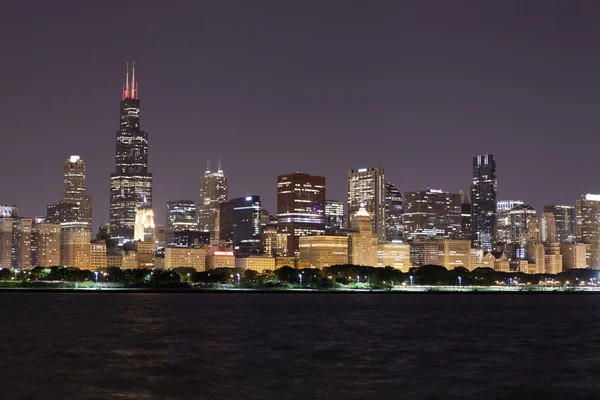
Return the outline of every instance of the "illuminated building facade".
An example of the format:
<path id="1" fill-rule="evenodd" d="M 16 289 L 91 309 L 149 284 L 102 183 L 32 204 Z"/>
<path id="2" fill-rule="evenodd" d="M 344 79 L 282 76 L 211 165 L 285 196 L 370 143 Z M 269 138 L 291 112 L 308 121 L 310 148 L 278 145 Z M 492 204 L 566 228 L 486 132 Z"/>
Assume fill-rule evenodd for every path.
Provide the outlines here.
<path id="1" fill-rule="evenodd" d="M 110 178 L 110 222 L 112 239 L 116 240 L 119 245 L 134 240 L 136 212 L 145 202 L 152 208 L 153 176 L 148 171 L 148 134 L 140 129 L 140 102 L 138 90 L 139 86 L 135 78 L 135 65 L 132 71 L 132 76 L 130 81 L 128 71 L 120 105 L 120 127 L 116 134 L 116 167 Z"/>
<path id="2" fill-rule="evenodd" d="M 461 229 L 463 238 L 471 240 L 472 236 L 471 223 L 472 215 L 470 197 L 469 193 L 461 191 L 460 193 L 461 197 Z"/>
<path id="3" fill-rule="evenodd" d="M 60 224 L 49 223 L 42 221 L 37 221 L 33 223 L 32 246 L 31 244 L 32 257 L 31 262 L 33 266 L 47 267 L 60 265 L 60 242 L 61 228 Z"/>
<path id="4" fill-rule="evenodd" d="M 510 214 L 510 210 L 517 206 L 525 204 L 519 200 L 502 200 L 497 202 L 496 215 L 497 215 L 496 232 L 496 242 L 502 243 L 506 244 L 511 242 Z"/>
<path id="5" fill-rule="evenodd" d="M 275 270 L 275 257 L 255 256 L 250 257 L 235 258 L 235 268 L 246 270 L 253 270 L 261 273 L 268 270 L 272 271 Z"/>
<path id="6" fill-rule="evenodd" d="M 560 253 L 562 256 L 563 268 L 564 270 L 575 269 L 586 269 L 586 257 L 587 249 L 589 245 L 581 243 L 570 243 L 560 243 Z"/>
<path id="7" fill-rule="evenodd" d="M 180 267 L 191 267 L 198 271 L 204 271 L 206 268 L 207 249 L 202 247 L 196 248 L 166 247 L 165 249 L 164 268 L 168 269 Z"/>
<path id="8" fill-rule="evenodd" d="M 549 213 L 554 216 L 556 236 L 556 241 L 560 243 L 574 242 L 576 238 L 575 225 L 575 207 L 571 205 L 564 205 L 554 204 L 552 205 L 545 205 L 543 209 L 543 213 Z"/>
<path id="9" fill-rule="evenodd" d="M 488 252 L 494 250 L 496 227 L 497 191 L 496 168 L 496 163 L 492 154 L 487 154 L 473 157 L 473 177 L 471 191 L 472 219 L 471 227 L 472 233 L 472 243 L 473 247 L 483 247 L 484 251 Z"/>
<path id="10" fill-rule="evenodd" d="M 462 267 L 471 270 L 470 259 L 471 261 L 471 244 L 470 240 L 458 239 L 452 240 L 446 239 L 437 241 L 439 254 L 439 260 L 437 264 L 442 266 L 449 270 L 459 267 Z"/>
<path id="11" fill-rule="evenodd" d="M 377 265 L 379 267 L 385 267 L 387 266 L 395 268 L 405 272 L 408 272 L 411 266 L 410 261 L 410 245 L 405 243 L 380 243 L 378 246 L 377 256 L 378 260 Z"/>
<path id="12" fill-rule="evenodd" d="M 277 225 L 279 233 L 287 235 L 287 256 L 295 256 L 299 248 L 299 237 L 325 233 L 325 219 L 326 181 L 325 177 L 299 173 L 292 173 L 278 176 L 277 183 Z"/>
<path id="13" fill-rule="evenodd" d="M 403 200 L 402 195 L 395 185 L 388 182 L 385 185 L 385 197 L 386 219 L 385 225 L 386 239 L 388 242 L 397 241 L 401 241 L 403 238 Z"/>
<path id="14" fill-rule="evenodd" d="M 4 205 L 0 204 L 0 218 L 7 218 L 14 217 L 18 216 L 18 209 L 17 205 Z"/>
<path id="15" fill-rule="evenodd" d="M 588 245 L 587 268 L 600 268 L 600 194 L 586 194 L 580 199 L 576 200 L 577 241 Z"/>
<path id="16" fill-rule="evenodd" d="M 360 208 L 358 212 L 351 218 L 353 231 L 350 233 L 348 253 L 349 255 L 349 263 L 355 265 L 361 265 L 375 267 L 378 263 L 378 238 L 377 234 L 373 232 L 373 228 L 372 219 L 365 208 Z"/>
<path id="17" fill-rule="evenodd" d="M 260 196 L 247 196 L 236 198 L 219 204 L 219 239 L 224 242 L 232 244 L 236 256 L 241 257 L 256 256 L 261 254 L 261 205 Z"/>
<path id="18" fill-rule="evenodd" d="M 442 236 L 446 238 L 462 238 L 461 199 L 461 194 L 450 193 L 435 189 L 428 189 L 419 191 L 405 193 L 404 200 L 404 212 L 403 216 L 404 236 L 405 240 L 410 240 L 419 237 L 427 237 Z"/>
<path id="19" fill-rule="evenodd" d="M 377 235 L 379 241 L 384 242 L 386 239 L 386 221 L 385 182 L 385 175 L 383 167 L 376 167 L 372 168 L 362 168 L 348 171 L 348 208 L 347 213 L 348 217 L 347 222 L 350 227 L 353 226 L 353 218 L 362 206 L 365 208 L 368 214 L 372 216 L 373 230 Z"/>
<path id="20" fill-rule="evenodd" d="M 174 241 L 175 232 L 188 231 L 198 231 L 198 219 L 196 206 L 193 200 L 179 200 L 177 201 L 171 201 L 167 202 L 166 217 L 167 221 L 166 225 L 165 238 L 167 246 L 175 246 L 175 239 Z"/>
<path id="21" fill-rule="evenodd" d="M 321 269 L 325 267 L 329 267 L 335 265 L 342 265 L 348 263 L 348 236 L 321 235 L 315 236 L 304 236 L 299 238 L 299 258 L 300 262 L 308 263 L 311 268 L 317 268 Z"/>
<path id="22" fill-rule="evenodd" d="M 90 254 L 89 269 L 93 271 L 98 269 L 105 268 L 108 266 L 107 252 L 106 243 L 90 243 Z"/>
<path id="23" fill-rule="evenodd" d="M 198 204 L 199 224 L 199 229 L 206 232 L 210 232 L 211 239 L 216 238 L 215 233 L 219 209 L 219 203 L 228 200 L 228 187 L 227 178 L 221 168 L 220 158 L 217 172 L 211 172 L 210 167 L 210 163 L 208 163 L 205 173 L 200 182 L 200 203 Z"/>
<path id="24" fill-rule="evenodd" d="M 345 228 L 344 227 L 344 203 L 336 200 L 326 200 L 325 207 L 325 229 L 326 233 L 334 234 Z"/>
<path id="25" fill-rule="evenodd" d="M 530 236 L 530 231 L 529 226 L 531 218 L 535 216 L 537 224 L 536 209 L 530 205 L 521 204 L 515 206 L 509 211 L 510 231 L 509 243 L 525 244 Z M 539 238 L 537 238 L 536 242 L 541 242 L 541 227 L 538 228 L 539 234 Z"/>
<path id="26" fill-rule="evenodd" d="M 156 234 L 155 231 L 154 213 L 151 207 L 148 203 L 143 203 L 136 211 L 136 215 L 134 229 L 134 240 L 138 241 L 155 243 Z"/>

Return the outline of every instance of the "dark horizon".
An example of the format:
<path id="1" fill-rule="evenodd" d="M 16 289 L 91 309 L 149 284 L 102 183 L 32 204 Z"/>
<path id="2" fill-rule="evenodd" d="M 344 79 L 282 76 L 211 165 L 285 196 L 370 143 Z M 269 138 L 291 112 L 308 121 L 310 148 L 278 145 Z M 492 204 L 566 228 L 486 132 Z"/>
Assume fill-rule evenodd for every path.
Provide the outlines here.
<path id="1" fill-rule="evenodd" d="M 327 177 L 327 199 L 347 200 L 347 170 L 382 165 L 387 177 L 403 193 L 430 186 L 452 192 L 470 191 L 473 155 L 493 153 L 498 166 L 498 200 L 516 199 L 534 206 L 539 214 L 544 204 L 573 204 L 581 194 L 600 192 L 594 180 L 598 125 L 597 108 L 600 27 L 595 21 L 600 5 L 589 0 L 573 3 L 549 1 L 516 2 L 424 1 L 419 3 L 382 1 L 367 5 L 335 1 L 288 4 L 273 1 L 214 3 L 124 3 L 113 1 L 93 4 L 65 1 L 60 6 L 42 2 L 30 8 L 16 3 L 5 6 L 2 39 L 6 62 L 1 65 L 4 151 L 1 161 L 5 189 L 0 204 L 18 204 L 21 216 L 46 215 L 46 206 L 60 200 L 63 162 L 71 155 L 80 155 L 87 166 L 88 193 L 93 196 L 93 236 L 100 224 L 108 222 L 110 173 L 114 172 L 116 135 L 126 63 L 135 61 L 141 101 L 141 127 L 149 136 L 149 172 L 154 174 L 154 206 L 158 223 L 164 223 L 167 200 L 199 200 L 199 182 L 209 157 L 213 166 L 219 156 L 229 183 L 229 198 L 258 194 L 270 213 L 276 213 L 276 175 L 297 171 Z"/>

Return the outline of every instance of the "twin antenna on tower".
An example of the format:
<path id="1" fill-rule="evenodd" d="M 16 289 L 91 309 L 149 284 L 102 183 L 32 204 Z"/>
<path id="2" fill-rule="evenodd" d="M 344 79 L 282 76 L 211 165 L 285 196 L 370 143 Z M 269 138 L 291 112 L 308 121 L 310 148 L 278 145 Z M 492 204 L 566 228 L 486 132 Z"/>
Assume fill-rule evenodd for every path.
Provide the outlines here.
<path id="1" fill-rule="evenodd" d="M 218 168 L 217 172 L 222 172 L 221 164 L 221 160 L 219 156 L 218 159 Z M 207 166 L 206 171 L 207 173 L 210 172 L 210 158 L 207 158 Z"/>
<path id="2" fill-rule="evenodd" d="M 129 67 L 127 62 L 126 78 L 126 82 L 123 87 L 123 91 L 122 100 L 129 99 L 139 99 L 139 83 L 135 79 L 135 62 L 133 62 L 132 71 L 132 77 L 130 82 L 129 75 Z"/>

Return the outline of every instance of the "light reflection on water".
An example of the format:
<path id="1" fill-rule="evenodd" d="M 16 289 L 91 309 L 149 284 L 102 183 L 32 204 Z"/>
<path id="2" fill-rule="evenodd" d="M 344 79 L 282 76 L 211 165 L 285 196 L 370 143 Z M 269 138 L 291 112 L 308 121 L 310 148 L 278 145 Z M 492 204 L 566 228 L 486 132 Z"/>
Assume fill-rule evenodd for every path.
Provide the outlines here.
<path id="1" fill-rule="evenodd" d="M 0 293 L 2 324 L 0 331 L 0 398 L 79 399 L 113 398 L 134 399 L 188 399 L 397 398 L 595 398 L 600 389 L 600 378 L 596 376 L 600 354 L 600 295 L 526 294 L 497 295 L 487 294 L 196 294 Z"/>

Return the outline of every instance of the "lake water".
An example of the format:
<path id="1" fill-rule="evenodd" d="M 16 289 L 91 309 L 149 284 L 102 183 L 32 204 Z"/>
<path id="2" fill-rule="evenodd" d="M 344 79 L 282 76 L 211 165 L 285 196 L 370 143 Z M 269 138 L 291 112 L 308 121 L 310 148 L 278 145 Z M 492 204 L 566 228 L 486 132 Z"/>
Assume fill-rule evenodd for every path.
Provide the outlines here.
<path id="1" fill-rule="evenodd" d="M 90 293 L 28 293 L 0 292 L 0 399 L 359 399 L 404 398 L 411 399 L 600 398 L 600 295 L 556 294 L 282 294 L 233 293 L 214 294 Z"/>

